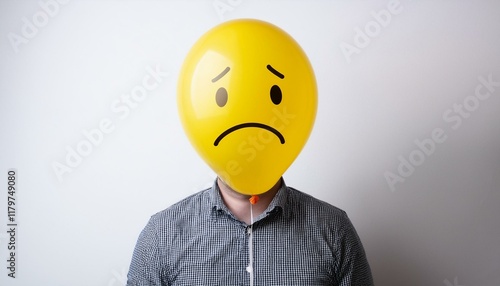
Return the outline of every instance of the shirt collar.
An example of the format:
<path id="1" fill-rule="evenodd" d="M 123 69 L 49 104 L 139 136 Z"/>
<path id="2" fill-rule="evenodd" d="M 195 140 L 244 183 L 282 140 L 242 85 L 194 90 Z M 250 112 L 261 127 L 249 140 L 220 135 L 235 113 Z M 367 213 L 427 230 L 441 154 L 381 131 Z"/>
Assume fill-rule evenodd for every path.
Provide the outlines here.
<path id="1" fill-rule="evenodd" d="M 229 211 L 227 207 L 224 203 L 221 196 L 219 187 L 218 186 L 217 182 L 217 178 L 216 178 L 210 190 L 210 209 L 218 211 L 222 210 L 228 213 L 229 213 Z"/>
<path id="2" fill-rule="evenodd" d="M 282 177 L 281 179 L 281 183 L 282 183 L 280 188 L 271 202 L 266 210 L 261 216 L 265 216 L 274 211 L 281 209 L 281 210 L 287 219 L 290 215 L 291 209 L 289 206 L 288 201 L 289 190 L 285 183 L 284 179 Z M 261 217 L 257 218 L 260 219 Z"/>
<path id="3" fill-rule="evenodd" d="M 291 213 L 291 210 L 288 204 L 288 198 L 289 190 L 285 183 L 284 179 L 280 178 L 282 183 L 280 188 L 271 202 L 265 212 L 258 217 L 255 221 L 259 220 L 273 212 L 281 209 L 281 210 L 287 219 Z M 217 182 L 217 177 L 212 186 L 209 190 L 210 202 L 210 211 L 223 211 L 227 213 L 230 213 L 221 196 L 219 188 Z"/>

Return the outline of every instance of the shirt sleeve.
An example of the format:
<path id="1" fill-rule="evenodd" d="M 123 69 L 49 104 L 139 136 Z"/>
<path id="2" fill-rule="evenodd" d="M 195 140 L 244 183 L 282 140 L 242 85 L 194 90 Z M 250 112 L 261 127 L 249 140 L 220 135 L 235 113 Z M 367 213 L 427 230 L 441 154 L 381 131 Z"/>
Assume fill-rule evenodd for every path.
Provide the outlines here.
<path id="1" fill-rule="evenodd" d="M 132 259 L 128 274 L 127 286 L 158 286 L 169 285 L 162 282 L 162 269 L 160 257 L 160 251 L 158 245 L 158 237 L 156 225 L 152 217 L 146 226 L 142 231 L 138 239 L 134 250 Z"/>
<path id="2" fill-rule="evenodd" d="M 368 263 L 364 249 L 360 239 L 354 227 L 346 214 L 345 216 L 345 222 L 340 232 L 338 239 L 337 263 L 335 271 L 337 280 L 337 285 L 342 286 L 374 286 L 370 267 Z"/>

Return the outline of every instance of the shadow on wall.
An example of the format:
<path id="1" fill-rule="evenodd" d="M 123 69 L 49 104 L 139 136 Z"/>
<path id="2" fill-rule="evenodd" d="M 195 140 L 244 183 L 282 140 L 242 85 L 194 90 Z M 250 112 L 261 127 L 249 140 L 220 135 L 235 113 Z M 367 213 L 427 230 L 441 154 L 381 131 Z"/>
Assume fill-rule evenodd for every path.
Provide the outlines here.
<path id="1" fill-rule="evenodd" d="M 369 236 L 370 240 L 370 260 L 372 271 L 374 277 L 375 285 L 397 286 L 401 285 L 410 286 L 419 286 L 428 285 L 429 276 L 431 276 L 432 270 L 429 264 L 425 264 L 419 259 L 414 257 L 406 245 L 402 244 L 398 236 L 397 230 L 383 232 L 378 232 Z"/>
<path id="2" fill-rule="evenodd" d="M 420 235 L 423 230 L 422 223 L 426 224 L 425 219 L 415 214 L 422 212 L 421 208 L 425 201 L 432 200 L 432 196 L 426 196 L 419 202 L 412 201 L 412 193 L 403 198 L 390 191 L 386 185 L 381 185 L 367 177 L 365 179 L 357 177 L 357 182 L 364 181 L 364 186 L 360 187 L 352 183 L 353 187 L 329 195 L 327 201 L 346 211 L 354 225 L 361 239 L 367 254 L 375 284 L 386 286 L 420 286 L 435 285 L 442 286 L 444 277 L 440 277 L 440 269 L 435 269 L 437 254 L 426 248 L 426 245 L 433 244 L 429 241 L 429 235 Z M 350 194 L 344 203 L 339 200 L 338 193 Z"/>

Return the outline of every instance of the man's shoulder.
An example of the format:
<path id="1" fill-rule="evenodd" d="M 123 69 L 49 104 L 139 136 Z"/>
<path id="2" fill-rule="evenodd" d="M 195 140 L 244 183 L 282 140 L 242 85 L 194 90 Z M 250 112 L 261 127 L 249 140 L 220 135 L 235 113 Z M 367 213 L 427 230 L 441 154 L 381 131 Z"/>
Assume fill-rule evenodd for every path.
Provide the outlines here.
<path id="1" fill-rule="evenodd" d="M 299 190 L 288 186 L 289 194 L 289 205 L 292 210 L 300 211 L 309 215 L 325 217 L 334 218 L 339 220 L 343 220 L 348 219 L 346 212 L 338 207 L 331 204 Z"/>
<path id="2" fill-rule="evenodd" d="M 189 196 L 154 214 L 150 218 L 155 221 L 166 219 L 171 219 L 175 218 L 178 219 L 186 216 L 190 216 L 194 214 L 199 214 L 200 211 L 209 207 L 210 197 L 210 188 L 203 190 Z"/>

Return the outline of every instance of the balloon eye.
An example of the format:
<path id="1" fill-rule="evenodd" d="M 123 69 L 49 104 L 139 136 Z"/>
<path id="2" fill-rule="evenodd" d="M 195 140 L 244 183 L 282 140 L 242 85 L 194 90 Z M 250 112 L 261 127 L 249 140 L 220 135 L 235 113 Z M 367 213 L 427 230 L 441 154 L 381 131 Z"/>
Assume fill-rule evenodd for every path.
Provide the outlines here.
<path id="1" fill-rule="evenodd" d="M 270 95 L 272 102 L 276 105 L 280 104 L 280 103 L 282 99 L 282 94 L 281 89 L 276 85 L 271 86 Z"/>
<path id="2" fill-rule="evenodd" d="M 222 107 L 226 105 L 228 98 L 227 90 L 224 88 L 222 87 L 218 89 L 216 93 L 216 102 L 218 106 Z"/>

